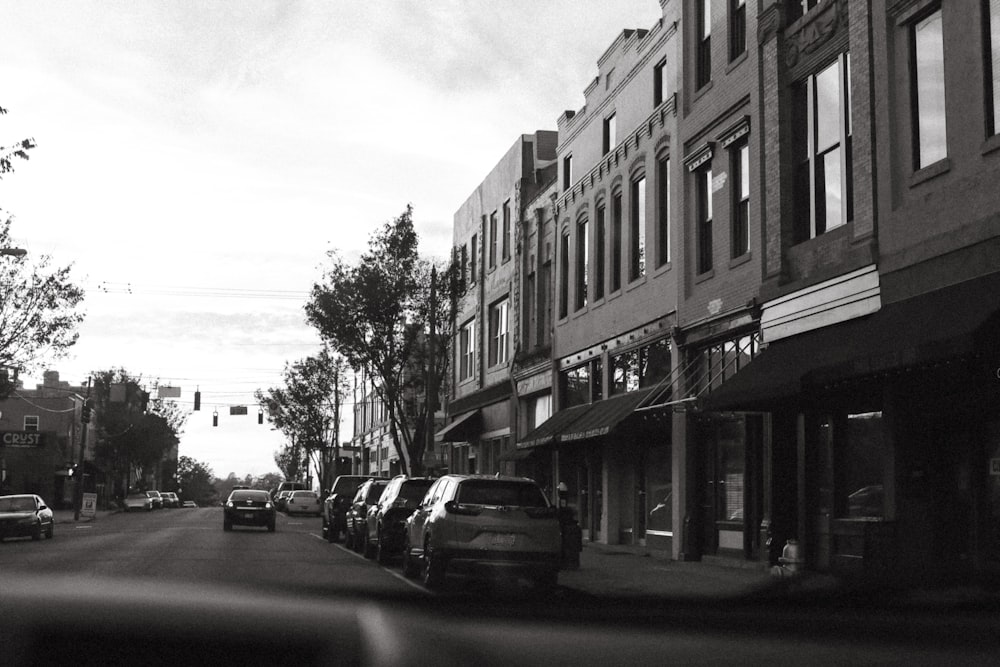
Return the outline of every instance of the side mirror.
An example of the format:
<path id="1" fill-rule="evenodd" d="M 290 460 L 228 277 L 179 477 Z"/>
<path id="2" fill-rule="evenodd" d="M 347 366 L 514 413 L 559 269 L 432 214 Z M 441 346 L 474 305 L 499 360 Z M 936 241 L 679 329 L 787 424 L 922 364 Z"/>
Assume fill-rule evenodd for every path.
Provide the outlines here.
<path id="1" fill-rule="evenodd" d="M 42 503 L 39 507 L 39 510 L 46 510 L 47 508 L 47 506 L 43 504 Z"/>

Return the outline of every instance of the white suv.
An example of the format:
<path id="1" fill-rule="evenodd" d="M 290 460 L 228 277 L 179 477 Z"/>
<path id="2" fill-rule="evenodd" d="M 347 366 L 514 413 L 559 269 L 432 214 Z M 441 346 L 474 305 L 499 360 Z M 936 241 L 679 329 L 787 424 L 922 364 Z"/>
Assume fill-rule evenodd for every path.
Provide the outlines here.
<path id="1" fill-rule="evenodd" d="M 447 475 L 435 481 L 416 510 L 407 521 L 404 542 L 403 573 L 411 577 L 421 574 L 424 584 L 430 588 L 439 587 L 444 583 L 446 570 L 473 572 L 480 570 L 509 569 L 530 577 L 541 587 L 550 588 L 556 586 L 560 562 L 561 536 L 557 508 L 551 505 L 535 482 L 527 478 L 466 475 Z"/>

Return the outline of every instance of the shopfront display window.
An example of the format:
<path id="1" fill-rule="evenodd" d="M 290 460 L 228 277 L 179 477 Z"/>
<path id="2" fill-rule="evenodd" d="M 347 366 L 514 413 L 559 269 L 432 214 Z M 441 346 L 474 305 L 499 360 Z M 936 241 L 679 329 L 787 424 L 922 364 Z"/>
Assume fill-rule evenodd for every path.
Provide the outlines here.
<path id="1" fill-rule="evenodd" d="M 672 518 L 673 498 L 671 449 L 668 442 L 661 445 L 657 443 L 649 448 L 647 455 L 646 501 L 647 505 L 646 534 L 673 536 L 673 522 Z"/>
<path id="2" fill-rule="evenodd" d="M 853 519 L 861 518 L 880 519 L 884 516 L 883 487 L 887 443 L 884 431 L 885 427 L 881 411 L 847 415 L 846 433 L 840 444 L 838 474 L 836 511 L 839 517 Z"/>

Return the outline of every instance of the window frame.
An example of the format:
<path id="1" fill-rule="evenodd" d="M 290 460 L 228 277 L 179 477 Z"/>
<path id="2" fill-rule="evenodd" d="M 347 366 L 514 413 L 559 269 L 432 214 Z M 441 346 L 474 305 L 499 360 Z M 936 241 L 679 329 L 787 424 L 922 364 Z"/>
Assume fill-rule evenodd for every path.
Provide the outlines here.
<path id="1" fill-rule="evenodd" d="M 612 195 L 611 228 L 611 276 L 609 290 L 612 293 L 618 292 L 622 286 L 622 263 L 623 207 L 622 194 L 620 190 L 616 190 Z"/>
<path id="2" fill-rule="evenodd" d="M 943 10 L 941 4 L 935 3 L 915 17 L 907 25 L 909 44 L 908 64 L 910 73 L 911 134 L 913 145 L 912 163 L 914 172 L 948 158 L 947 138 L 947 101 L 945 67 L 945 50 Z M 925 100 L 925 102 L 939 102 L 943 115 L 941 132 L 943 145 L 943 154 L 931 153 L 925 159 L 923 142 L 929 134 L 922 131 L 920 95 L 921 80 L 918 53 L 918 32 L 922 24 L 925 24 L 936 15 L 941 24 L 941 40 L 933 46 L 940 49 L 940 85 L 941 91 L 940 100 Z M 933 149 L 933 145 L 927 145 L 927 150 Z M 928 104 L 923 107 L 926 113 Z"/>
<path id="3" fill-rule="evenodd" d="M 695 91 L 700 90 L 709 84 L 712 79 L 711 44 L 711 0 L 696 0 L 695 40 Z"/>
<path id="4" fill-rule="evenodd" d="M 602 156 L 608 154 L 617 146 L 616 125 L 616 112 L 612 111 L 609 115 L 604 118 L 603 123 Z"/>
<path id="5" fill-rule="evenodd" d="M 508 199 L 502 204 L 502 230 L 501 253 L 501 262 L 506 262 L 510 260 L 511 256 L 511 230 L 512 224 L 510 200 Z"/>
<path id="6" fill-rule="evenodd" d="M 575 310 L 580 311 L 588 305 L 588 281 L 589 261 L 588 218 L 584 215 L 576 222 L 575 273 Z"/>
<path id="7" fill-rule="evenodd" d="M 644 172 L 640 172 L 631 179 L 629 184 L 630 196 L 630 205 L 629 274 L 629 282 L 633 282 L 643 277 L 646 273 L 646 225 L 647 221 L 646 210 L 646 177 Z"/>
<path id="8" fill-rule="evenodd" d="M 984 101 L 985 105 L 984 114 L 986 139 L 1000 133 L 1000 0 L 982 0 L 982 9 L 984 72 Z"/>
<path id="9" fill-rule="evenodd" d="M 595 253 L 594 300 L 597 301 L 604 298 L 605 292 L 605 278 L 607 243 L 607 209 L 605 201 L 601 200 L 597 204 L 595 208 Z"/>
<path id="10" fill-rule="evenodd" d="M 654 82 L 653 83 L 653 107 L 657 107 L 665 101 L 667 89 L 666 72 L 666 57 L 664 57 L 654 66 L 653 71 Z"/>
<path id="11" fill-rule="evenodd" d="M 668 153 L 657 158 L 656 165 L 656 203 L 657 231 L 658 235 L 657 242 L 657 268 L 661 267 L 670 263 L 671 259 L 670 210 L 670 157 Z"/>
<path id="12" fill-rule="evenodd" d="M 747 0 L 729 0 L 729 61 L 732 62 L 738 59 L 746 52 L 747 46 L 747 35 L 746 8 Z"/>
<path id="13" fill-rule="evenodd" d="M 713 270 L 714 260 L 712 227 L 714 212 L 712 186 L 713 171 L 710 160 L 703 165 L 694 170 L 695 182 L 695 213 L 696 275 L 702 275 L 707 274 Z"/>
<path id="14" fill-rule="evenodd" d="M 492 304 L 489 309 L 489 339 L 488 366 L 492 368 L 506 363 L 509 359 L 509 312 L 510 298 L 506 296 Z"/>
<path id="15" fill-rule="evenodd" d="M 573 183 L 572 174 L 572 154 L 569 154 L 563 157 L 563 192 L 567 191 L 571 189 Z"/>
<path id="16" fill-rule="evenodd" d="M 736 259 L 750 252 L 750 206 L 751 194 L 750 183 L 749 146 L 748 137 L 743 137 L 730 146 L 732 207 L 731 232 L 731 258 Z"/>
<path id="17" fill-rule="evenodd" d="M 489 268 L 492 269 L 496 267 L 497 263 L 498 237 L 497 211 L 490 213 L 489 220 Z"/>
<path id="18" fill-rule="evenodd" d="M 26 432 L 40 432 L 40 417 L 37 415 L 25 415 L 23 419 L 23 430 Z"/>
<path id="19" fill-rule="evenodd" d="M 563 230 L 560 236 L 559 244 L 559 301 L 558 306 L 559 320 L 564 319 L 568 316 L 569 278 L 569 247 L 570 243 L 568 230 Z"/>
<path id="20" fill-rule="evenodd" d="M 473 233 L 470 244 L 470 284 L 475 284 L 477 280 L 478 268 L 478 235 Z"/>
<path id="21" fill-rule="evenodd" d="M 463 382 L 471 379 L 475 377 L 476 332 L 475 319 L 474 317 L 461 326 L 459 333 L 459 382 Z"/>

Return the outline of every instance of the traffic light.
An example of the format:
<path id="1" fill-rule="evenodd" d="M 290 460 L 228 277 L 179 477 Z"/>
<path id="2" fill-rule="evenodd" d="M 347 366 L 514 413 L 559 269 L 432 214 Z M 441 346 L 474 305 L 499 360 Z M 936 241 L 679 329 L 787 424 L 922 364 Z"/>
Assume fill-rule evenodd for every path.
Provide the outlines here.
<path id="1" fill-rule="evenodd" d="M 213 411 L 213 427 L 217 427 L 218 425 L 218 413 L 217 411 Z"/>
<path id="2" fill-rule="evenodd" d="M 201 405 L 201 395 L 200 390 L 196 390 L 194 394 L 194 411 L 200 411 Z"/>
<path id="3" fill-rule="evenodd" d="M 92 409 L 88 404 L 84 403 L 81 409 L 81 423 L 86 424 L 90 422 L 91 420 Z"/>

